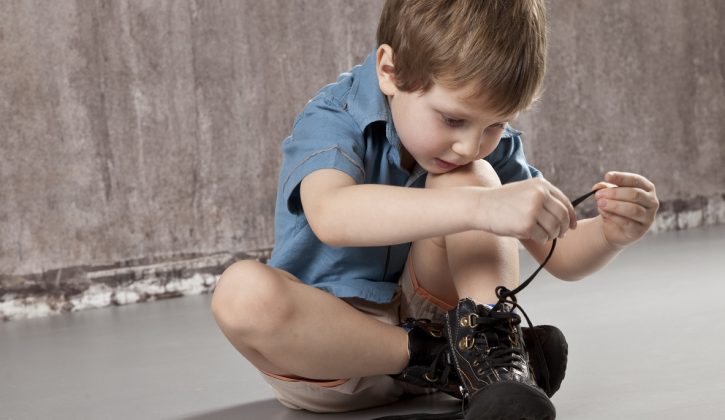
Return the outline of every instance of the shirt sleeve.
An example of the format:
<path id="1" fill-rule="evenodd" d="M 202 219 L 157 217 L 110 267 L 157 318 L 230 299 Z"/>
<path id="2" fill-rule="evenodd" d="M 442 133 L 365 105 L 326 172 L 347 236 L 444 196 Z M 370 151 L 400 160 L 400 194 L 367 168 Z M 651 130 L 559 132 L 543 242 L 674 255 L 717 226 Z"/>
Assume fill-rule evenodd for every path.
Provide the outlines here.
<path id="1" fill-rule="evenodd" d="M 490 163 L 498 175 L 502 184 L 543 176 L 540 171 L 528 163 L 524 154 L 520 133 L 512 130 L 509 136 L 502 138 L 497 147 L 491 154 L 484 158 Z"/>
<path id="2" fill-rule="evenodd" d="M 363 158 L 365 153 L 365 145 L 363 135 L 353 120 L 343 107 L 322 96 L 309 102 L 301 114 L 296 118 L 292 133 L 282 144 L 283 160 L 279 187 L 290 212 L 299 213 L 302 209 L 299 187 L 304 177 L 317 170 L 324 169 L 335 169 L 346 173 L 358 183 L 363 183 L 365 178 Z"/>

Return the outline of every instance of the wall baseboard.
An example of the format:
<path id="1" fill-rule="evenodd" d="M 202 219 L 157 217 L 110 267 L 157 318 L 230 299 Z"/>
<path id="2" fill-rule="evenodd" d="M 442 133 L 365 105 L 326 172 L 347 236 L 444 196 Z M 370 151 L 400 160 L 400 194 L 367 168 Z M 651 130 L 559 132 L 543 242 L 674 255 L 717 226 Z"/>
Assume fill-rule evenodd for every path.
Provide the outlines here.
<path id="1" fill-rule="evenodd" d="M 202 256 L 179 256 L 172 258 L 127 261 L 109 266 L 83 266 L 62 268 L 35 274 L 15 276 L 0 275 L 0 320 L 33 318 L 88 309 L 151 301 L 168 298 L 207 293 L 212 290 L 219 276 L 233 262 L 244 259 L 255 259 L 264 262 L 271 256 L 271 248 L 239 253 L 220 253 Z"/>
<path id="2" fill-rule="evenodd" d="M 705 226 L 725 224 L 725 194 L 721 194 L 707 197 L 701 196 L 686 200 L 682 199 L 678 199 L 662 203 L 658 212 L 657 218 L 652 228 L 652 232 L 661 232 L 677 230 L 683 230 Z"/>

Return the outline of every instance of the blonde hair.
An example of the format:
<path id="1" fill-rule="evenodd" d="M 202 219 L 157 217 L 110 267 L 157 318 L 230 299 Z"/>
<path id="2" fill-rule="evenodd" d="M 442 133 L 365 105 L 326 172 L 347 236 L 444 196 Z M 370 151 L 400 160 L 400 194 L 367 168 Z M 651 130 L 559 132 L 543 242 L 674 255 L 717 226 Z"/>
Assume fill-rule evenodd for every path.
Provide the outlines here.
<path id="1" fill-rule="evenodd" d="M 387 44 L 392 47 L 397 89 L 409 92 L 426 91 L 436 82 L 448 88 L 472 88 L 470 98 L 486 98 L 487 104 L 504 116 L 525 109 L 538 98 L 545 73 L 546 39 L 546 15 L 543 0 L 387 0 L 383 8 L 377 32 L 378 45 Z"/>

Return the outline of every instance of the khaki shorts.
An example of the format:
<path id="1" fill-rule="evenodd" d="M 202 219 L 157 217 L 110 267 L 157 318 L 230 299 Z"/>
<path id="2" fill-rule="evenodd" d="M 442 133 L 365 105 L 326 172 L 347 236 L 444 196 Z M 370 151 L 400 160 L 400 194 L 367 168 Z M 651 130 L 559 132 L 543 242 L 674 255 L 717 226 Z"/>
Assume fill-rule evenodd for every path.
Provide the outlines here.
<path id="1" fill-rule="evenodd" d="M 419 395 L 433 393 L 434 389 L 420 387 L 398 381 L 387 375 L 344 379 L 332 381 L 320 381 L 293 379 L 262 372 L 262 376 L 272 387 L 280 403 L 292 409 L 303 409 L 315 412 L 340 412 L 357 410 L 391 403 L 396 401 L 405 395 Z M 386 304 L 378 304 L 357 298 L 344 298 L 342 299 L 367 315 L 386 323 L 398 325 L 407 318 L 426 318 L 441 321 L 444 317 L 446 312 L 456 305 L 437 298 L 419 286 L 416 276 L 412 269 L 412 262 L 409 258 L 399 281 L 399 287 L 392 301 Z"/>

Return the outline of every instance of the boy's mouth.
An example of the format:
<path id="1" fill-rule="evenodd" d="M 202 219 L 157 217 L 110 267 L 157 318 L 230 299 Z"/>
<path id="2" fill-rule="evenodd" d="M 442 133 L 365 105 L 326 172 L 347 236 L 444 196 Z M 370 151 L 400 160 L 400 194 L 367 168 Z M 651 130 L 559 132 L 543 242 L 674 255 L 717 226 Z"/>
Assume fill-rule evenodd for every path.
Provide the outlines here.
<path id="1" fill-rule="evenodd" d="M 436 158 L 434 159 L 436 164 L 436 165 L 445 170 L 451 170 L 461 166 L 441 159 Z"/>

